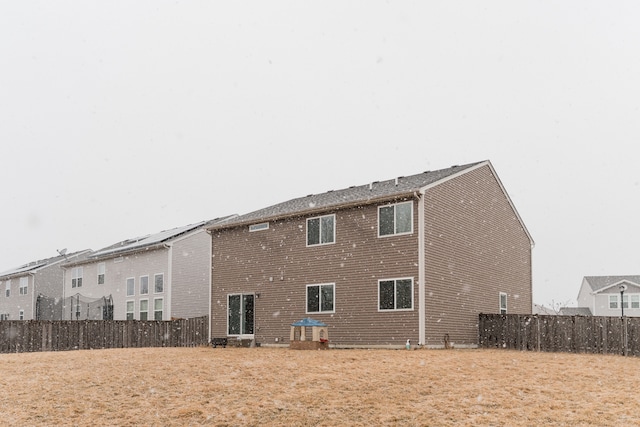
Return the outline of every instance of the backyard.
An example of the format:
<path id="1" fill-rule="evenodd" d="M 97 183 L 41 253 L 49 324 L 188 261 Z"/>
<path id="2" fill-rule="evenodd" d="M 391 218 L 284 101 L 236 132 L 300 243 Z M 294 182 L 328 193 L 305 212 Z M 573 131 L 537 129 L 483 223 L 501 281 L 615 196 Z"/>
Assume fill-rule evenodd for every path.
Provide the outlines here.
<path id="1" fill-rule="evenodd" d="M 634 396 L 640 381 L 640 358 L 603 355 L 522 352 L 506 350 L 348 350 L 304 351 L 268 348 L 200 348 L 143 348 L 9 354 L 0 354 L 0 425 L 215 425 L 360 426 L 383 425 L 436 426 L 492 425 L 625 426 L 640 424 L 640 404 Z"/>

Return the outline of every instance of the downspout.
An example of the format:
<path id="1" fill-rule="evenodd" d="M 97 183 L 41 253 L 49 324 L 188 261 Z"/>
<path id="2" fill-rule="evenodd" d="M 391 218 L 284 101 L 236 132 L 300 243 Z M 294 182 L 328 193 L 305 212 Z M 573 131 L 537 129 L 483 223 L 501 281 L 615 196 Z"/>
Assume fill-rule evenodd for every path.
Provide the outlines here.
<path id="1" fill-rule="evenodd" d="M 211 343 L 212 337 L 212 300 L 212 276 L 213 258 L 212 260 L 213 252 L 213 236 L 210 230 L 204 230 L 209 236 L 209 245 L 208 243 L 209 252 L 208 261 L 209 259 L 208 267 L 209 265 L 208 272 L 208 307 L 208 343 Z"/>
<path id="2" fill-rule="evenodd" d="M 419 336 L 418 345 L 426 345 L 426 292 L 425 288 L 426 272 L 425 245 L 426 238 L 425 233 L 426 229 L 425 220 L 424 190 L 422 190 L 418 193 L 416 193 L 418 204 L 418 247 L 418 299 L 419 321 L 419 329 L 418 327 Z"/>

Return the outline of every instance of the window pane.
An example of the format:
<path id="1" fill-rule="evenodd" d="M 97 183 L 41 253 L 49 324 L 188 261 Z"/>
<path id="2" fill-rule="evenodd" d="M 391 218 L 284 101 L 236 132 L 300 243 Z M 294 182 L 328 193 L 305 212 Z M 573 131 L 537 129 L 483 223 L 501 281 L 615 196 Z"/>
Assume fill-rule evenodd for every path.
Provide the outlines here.
<path id="1" fill-rule="evenodd" d="M 148 290 L 149 278 L 148 276 L 142 276 L 144 277 L 140 277 L 140 294 L 148 294 Z"/>
<path id="2" fill-rule="evenodd" d="M 640 308 L 640 295 L 632 295 L 631 298 L 631 308 Z"/>
<path id="3" fill-rule="evenodd" d="M 380 281 L 379 284 L 379 308 L 382 310 L 390 310 L 394 309 L 394 281 Z"/>
<path id="4" fill-rule="evenodd" d="M 140 311 L 148 311 L 148 300 L 140 300 L 139 305 L 140 303 Z"/>
<path id="5" fill-rule="evenodd" d="M 411 232 L 412 228 L 412 204 L 413 203 L 409 202 L 396 205 L 396 233 L 404 233 Z"/>
<path id="6" fill-rule="evenodd" d="M 622 299 L 622 307 L 624 308 L 628 308 L 628 301 L 629 296 L 628 295 L 624 295 Z"/>
<path id="7" fill-rule="evenodd" d="M 157 274 L 159 275 L 155 275 L 155 293 L 159 293 L 163 292 L 163 275 L 161 274 Z"/>
<path id="8" fill-rule="evenodd" d="M 412 279 L 405 279 L 401 280 L 396 280 L 396 309 L 408 309 L 412 308 Z"/>
<path id="9" fill-rule="evenodd" d="M 381 236 L 394 234 L 394 207 L 392 206 L 379 207 L 379 234 Z"/>
<path id="10" fill-rule="evenodd" d="M 148 319 L 148 312 L 140 312 L 140 320 L 145 321 L 149 320 Z"/>
<path id="11" fill-rule="evenodd" d="M 333 311 L 334 307 L 334 285 L 322 285 L 321 288 L 321 311 Z"/>
<path id="12" fill-rule="evenodd" d="M 240 317 L 241 299 L 240 295 L 229 295 L 228 320 L 228 335 L 238 335 L 241 333 L 240 328 Z"/>
<path id="13" fill-rule="evenodd" d="M 307 286 L 307 312 L 320 312 L 319 295 L 319 286 Z"/>
<path id="14" fill-rule="evenodd" d="M 322 223 L 321 230 L 321 243 L 334 243 L 334 216 L 332 215 L 330 216 L 326 216 L 321 218 Z"/>
<path id="15" fill-rule="evenodd" d="M 134 295 L 134 279 L 132 278 L 128 278 L 126 281 L 126 294 L 127 296 L 131 296 Z"/>
<path id="16" fill-rule="evenodd" d="M 242 334 L 253 334 L 254 332 L 253 328 L 254 324 L 254 295 L 243 295 L 243 313 L 244 317 Z"/>
<path id="17" fill-rule="evenodd" d="M 618 303 L 617 296 L 615 295 L 610 295 L 609 298 L 609 307 L 610 309 L 614 309 L 618 308 Z"/>
<path id="18" fill-rule="evenodd" d="M 307 220 L 307 245 L 313 245 L 321 243 L 319 239 L 320 237 L 320 220 L 321 219 L 317 218 Z"/>
<path id="19" fill-rule="evenodd" d="M 163 299 L 155 299 L 154 302 L 154 319 L 159 321 L 163 320 Z"/>

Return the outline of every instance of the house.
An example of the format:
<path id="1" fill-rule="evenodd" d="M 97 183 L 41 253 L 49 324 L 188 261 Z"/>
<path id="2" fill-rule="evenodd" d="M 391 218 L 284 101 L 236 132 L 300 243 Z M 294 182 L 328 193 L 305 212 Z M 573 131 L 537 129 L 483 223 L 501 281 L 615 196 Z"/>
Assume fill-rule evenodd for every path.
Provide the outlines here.
<path id="1" fill-rule="evenodd" d="M 585 276 L 582 281 L 577 300 L 578 307 L 587 309 L 595 316 L 620 316 L 624 308 L 624 316 L 640 316 L 640 275 L 629 275 L 625 276 Z M 621 290 L 623 290 L 622 297 L 622 308 L 621 305 Z"/>
<path id="2" fill-rule="evenodd" d="M 174 318 L 187 318 L 208 315 L 209 310 L 211 239 L 206 227 L 232 217 L 225 217 L 166 230 L 155 234 L 125 240 L 94 252 L 85 258 L 65 263 L 64 294 L 69 304 L 65 307 L 64 319 L 167 320 Z"/>
<path id="3" fill-rule="evenodd" d="M 19 267 L 0 273 L 0 320 L 28 320 L 53 318 L 60 309 L 61 305 L 49 304 L 44 301 L 60 301 L 63 295 L 63 271 L 60 267 L 63 262 L 82 256 L 91 251 L 87 250 L 66 254 L 66 250 L 62 250 L 58 256 L 36 261 L 30 262 Z"/>
<path id="4" fill-rule="evenodd" d="M 586 307 L 563 307 L 559 309 L 559 314 L 565 316 L 591 316 L 592 314 L 590 309 Z"/>
<path id="5" fill-rule="evenodd" d="M 251 340 L 263 345 L 288 345 L 290 325 L 301 318 L 311 317 L 330 326 L 331 345 L 347 347 L 404 347 L 407 342 L 440 348 L 446 342 L 461 346 L 477 346 L 478 313 L 532 313 L 532 276 L 531 257 L 533 241 L 490 162 L 483 161 L 297 198 L 210 226 L 212 237 L 211 336 Z"/>

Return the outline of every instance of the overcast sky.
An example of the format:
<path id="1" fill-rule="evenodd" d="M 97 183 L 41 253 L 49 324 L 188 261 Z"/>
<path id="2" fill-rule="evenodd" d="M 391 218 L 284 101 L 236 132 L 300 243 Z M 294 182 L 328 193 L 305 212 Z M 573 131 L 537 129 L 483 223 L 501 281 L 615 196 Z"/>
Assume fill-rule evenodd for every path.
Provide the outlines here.
<path id="1" fill-rule="evenodd" d="M 55 249 L 98 249 L 124 239 L 231 214 L 242 214 L 300 196 L 482 160 L 490 160 L 534 239 L 534 303 L 575 302 L 583 275 L 640 274 L 638 212 L 640 208 L 640 5 L 636 2 L 394 1 L 248 1 L 244 2 L 176 1 L 68 1 L 40 2 L 25 0 L 0 2 L 0 271 L 57 254 Z"/>

